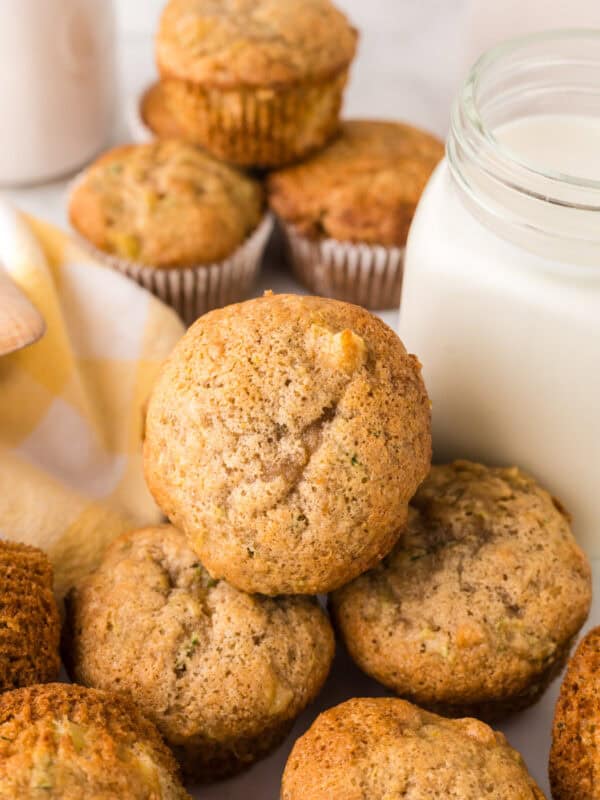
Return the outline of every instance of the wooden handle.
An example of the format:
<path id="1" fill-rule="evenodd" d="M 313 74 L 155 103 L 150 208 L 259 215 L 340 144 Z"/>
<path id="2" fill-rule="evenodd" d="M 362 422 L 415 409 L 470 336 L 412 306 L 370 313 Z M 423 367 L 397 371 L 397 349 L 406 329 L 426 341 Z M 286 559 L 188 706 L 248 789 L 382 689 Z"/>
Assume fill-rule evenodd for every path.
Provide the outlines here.
<path id="1" fill-rule="evenodd" d="M 46 328 L 44 319 L 38 311 L 9 277 L 5 270 L 0 267 L 0 356 L 20 349 L 36 342 L 44 333 Z"/>

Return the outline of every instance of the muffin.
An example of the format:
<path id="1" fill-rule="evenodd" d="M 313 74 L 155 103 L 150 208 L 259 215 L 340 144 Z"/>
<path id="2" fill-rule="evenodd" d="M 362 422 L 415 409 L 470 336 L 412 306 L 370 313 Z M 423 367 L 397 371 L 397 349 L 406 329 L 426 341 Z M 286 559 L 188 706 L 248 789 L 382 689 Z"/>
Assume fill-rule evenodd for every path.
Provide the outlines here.
<path id="1" fill-rule="evenodd" d="M 409 500 L 429 469 L 430 458 L 430 407 L 417 359 L 407 353 L 394 331 L 363 309 L 323 298 L 270 294 L 205 315 L 186 334 L 163 367 L 150 398 L 146 423 L 144 454 L 146 481 L 158 504 L 176 526 L 184 532 L 209 573 L 245 591 L 267 594 L 313 594 L 339 587 L 377 563 L 393 547 L 406 521 Z"/>
<path id="2" fill-rule="evenodd" d="M 270 598 L 246 595 L 224 582 L 210 578 L 180 532 L 169 526 L 140 530 L 120 537 L 108 550 L 101 566 L 77 587 L 68 600 L 70 641 L 64 658 L 74 679 L 84 684 L 125 694 L 156 724 L 190 778 L 207 781 L 233 774 L 270 752 L 286 735 L 297 715 L 317 696 L 329 671 L 334 651 L 333 632 L 325 614 L 313 598 Z"/>
<path id="3" fill-rule="evenodd" d="M 5 541 L 0 541 L 0 670 L 0 691 L 51 681 L 57 678 L 60 664 L 59 653 L 60 619 L 52 588 L 53 579 L 52 568 L 45 554 L 36 548 L 21 544 Z"/>
<path id="4" fill-rule="evenodd" d="M 242 166 L 275 167 L 296 160 L 324 146 L 337 131 L 339 113 L 350 64 L 355 54 L 357 34 L 343 14 L 328 0 L 230 0 L 217 4 L 210 0 L 169 0 L 162 16 L 156 41 L 157 64 L 165 85 L 169 104 L 187 138 L 202 146 L 219 158 Z"/>
<path id="5" fill-rule="evenodd" d="M 176 763 L 168 749 L 162 742 L 154 726 L 146 720 L 130 705 L 107 694 L 78 686 L 55 683 L 15 690 L 0 696 L 0 797 L 24 800 L 80 800 L 84 798 L 97 800 L 192 800 L 179 781 Z"/>
<path id="6" fill-rule="evenodd" d="M 378 309 L 396 308 L 400 301 L 405 242 L 418 201 L 434 168 L 444 154 L 443 144 L 433 136 L 405 124 L 380 121 L 355 120 L 343 122 L 339 136 L 328 148 L 300 164 L 272 173 L 268 180 L 269 203 L 277 214 L 286 234 L 291 263 L 296 275 L 312 292 Z"/>
<path id="7" fill-rule="evenodd" d="M 164 83 L 158 80 L 144 92 L 141 98 L 136 99 L 136 113 L 135 136 L 136 141 L 146 142 L 154 138 L 165 139 L 173 139 L 184 138 L 180 128 L 168 104 Z"/>
<path id="8" fill-rule="evenodd" d="M 520 755 L 509 746 L 504 736 L 476 719 L 449 720 L 426 712 L 400 699 L 381 698 L 377 699 L 352 699 L 321 714 L 306 734 L 296 742 L 286 765 L 283 777 L 281 800 L 330 800 L 334 798 L 380 800 L 407 798 L 411 800 L 483 800 L 544 800 L 544 795 L 528 772 Z"/>
<path id="9" fill-rule="evenodd" d="M 253 285 L 271 227 L 270 218 L 263 215 L 263 193 L 258 182 L 230 167 L 215 160 L 195 147 L 180 141 L 168 140 L 114 148 L 100 157 L 80 176 L 71 194 L 69 212 L 72 225 L 103 262 L 121 271 L 174 307 L 188 323 L 209 309 L 242 298 Z"/>
<path id="10" fill-rule="evenodd" d="M 332 595 L 331 604 L 339 629 L 354 660 L 364 671 L 400 695 L 448 714 L 494 718 L 533 703 L 563 666 L 572 643 L 589 612 L 591 596 L 590 567 L 572 535 L 564 510 L 543 488 L 516 468 L 490 468 L 464 460 L 434 468 L 412 501 L 407 531 L 391 554 L 378 567 Z"/>
<path id="11" fill-rule="evenodd" d="M 597 778 L 600 765 L 600 747 L 596 733 L 600 728 L 600 628 L 594 628 L 580 643 L 570 663 L 561 688 L 555 712 L 549 770 L 553 799 L 558 800 L 598 800 L 600 796 L 600 785 Z"/>

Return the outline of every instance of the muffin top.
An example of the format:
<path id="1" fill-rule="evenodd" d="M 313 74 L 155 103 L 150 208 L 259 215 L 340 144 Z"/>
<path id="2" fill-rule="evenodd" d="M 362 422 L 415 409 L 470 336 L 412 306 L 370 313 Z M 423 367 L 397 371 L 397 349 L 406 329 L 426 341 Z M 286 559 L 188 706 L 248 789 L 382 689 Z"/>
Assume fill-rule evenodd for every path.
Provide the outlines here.
<path id="1" fill-rule="evenodd" d="M 271 173 L 268 180 L 268 192 L 270 205 L 284 221 L 290 224 L 301 234 L 314 239 L 331 238 L 341 241 L 397 246 L 404 246 L 417 203 L 434 168 L 444 154 L 443 144 L 433 136 L 407 125 L 394 122 L 353 120 L 343 122 L 340 135 L 330 146 L 302 163 Z"/>
<path id="2" fill-rule="evenodd" d="M 39 549 L 22 544 L 0 540 L 0 627 L 2 634 L 0 641 L 0 691 L 57 679 L 60 664 L 59 651 L 60 623 L 58 608 L 53 593 L 53 577 L 52 568 L 46 555 Z"/>
<path id="3" fill-rule="evenodd" d="M 327 78 L 346 68 L 352 60 L 356 51 L 357 34 L 344 15 L 328 0 L 170 0 L 163 12 L 156 41 L 157 63 L 162 75 L 206 85 L 225 88 L 248 87 L 277 87 L 295 83 Z"/>
<path id="4" fill-rule="evenodd" d="M 0 797 L 24 800 L 80 800 L 84 797 L 102 800 L 191 800 L 179 781 L 176 763 L 153 726 L 122 698 L 117 699 L 102 692 L 66 684 L 48 684 L 8 692 L 0 696 Z"/>
<path id="5" fill-rule="evenodd" d="M 315 297 L 271 294 L 209 313 L 198 320 L 181 340 L 160 374 L 149 402 L 144 450 L 146 480 L 159 505 L 177 527 L 187 533 L 191 544 L 213 577 L 223 577 L 240 589 L 268 594 L 318 593 L 341 585 L 373 565 L 391 549 L 406 519 L 407 503 L 428 470 L 430 459 L 430 407 L 416 357 L 408 355 L 397 335 L 380 320 L 358 306 Z"/>
<path id="6" fill-rule="evenodd" d="M 68 666 L 81 683 L 128 693 L 142 711 L 156 723 L 168 742 L 182 745 L 194 738 L 199 748 L 198 762 L 202 762 L 202 745 L 220 743 L 222 752 L 211 750 L 212 758 L 222 760 L 224 769 L 241 742 L 265 735 L 276 726 L 289 722 L 317 695 L 328 673 L 334 653 L 333 634 L 328 619 L 315 600 L 304 597 L 270 598 L 246 594 L 221 581 L 211 579 L 179 531 L 169 526 L 141 530 L 119 537 L 108 549 L 102 564 L 74 592 L 68 602 L 72 642 Z M 216 765 L 206 763 L 207 773 Z"/>
<path id="7" fill-rule="evenodd" d="M 164 82 L 157 81 L 144 92 L 140 102 L 140 111 L 143 122 L 158 139 L 171 139 L 184 138 L 179 125 L 169 108 Z"/>
<path id="8" fill-rule="evenodd" d="M 395 549 L 378 567 L 335 594 L 331 601 L 350 651 L 363 668 L 386 685 L 424 705 L 435 704 L 467 706 L 526 692 L 556 660 L 564 657 L 572 639 L 587 617 L 591 598 L 590 567 L 572 535 L 565 512 L 553 498 L 532 479 L 515 468 L 491 468 L 465 461 L 434 467 L 412 501 L 408 527 Z"/>
<path id="9" fill-rule="evenodd" d="M 350 700 L 321 714 L 306 734 L 295 743 L 283 775 L 281 800 L 330 800 L 336 798 L 383 800 L 405 797 L 411 800 L 431 800 L 435 798 L 457 798 L 467 800 L 544 800 L 544 795 L 528 772 L 520 755 L 510 747 L 503 736 L 476 719 L 449 720 L 426 712 L 402 700 L 389 698 Z"/>
<path id="10" fill-rule="evenodd" d="M 598 800 L 600 796 L 600 786 L 598 782 L 598 771 L 600 767 L 600 745 L 597 732 L 600 728 L 600 628 L 598 627 L 588 633 L 579 645 L 570 663 L 561 688 L 555 712 L 549 770 L 553 799 L 558 800 Z"/>
<path id="11" fill-rule="evenodd" d="M 116 256 L 158 268 L 175 268 L 217 262 L 231 255 L 257 226 L 261 218 L 263 199 L 259 183 L 225 164 L 215 160 L 194 146 L 174 139 L 145 144 L 120 146 L 104 154 L 87 169 L 74 188 L 69 205 L 70 221 L 77 231 L 99 249 Z"/>

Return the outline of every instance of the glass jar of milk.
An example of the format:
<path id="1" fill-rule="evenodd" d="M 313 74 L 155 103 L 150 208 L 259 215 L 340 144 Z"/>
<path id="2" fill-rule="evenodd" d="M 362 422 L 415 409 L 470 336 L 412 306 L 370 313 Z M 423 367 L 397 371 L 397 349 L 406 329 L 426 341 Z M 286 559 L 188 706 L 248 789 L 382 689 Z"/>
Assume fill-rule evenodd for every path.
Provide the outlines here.
<path id="1" fill-rule="evenodd" d="M 419 355 L 433 408 L 435 458 L 469 457 L 493 464 L 515 464 L 527 470 L 558 496 L 573 516 L 575 533 L 591 555 L 600 557 L 600 32 L 567 31 L 542 34 L 508 43 L 486 54 L 471 72 L 454 107 L 446 157 L 432 177 L 415 216 L 408 242 L 399 332 L 408 348 Z"/>

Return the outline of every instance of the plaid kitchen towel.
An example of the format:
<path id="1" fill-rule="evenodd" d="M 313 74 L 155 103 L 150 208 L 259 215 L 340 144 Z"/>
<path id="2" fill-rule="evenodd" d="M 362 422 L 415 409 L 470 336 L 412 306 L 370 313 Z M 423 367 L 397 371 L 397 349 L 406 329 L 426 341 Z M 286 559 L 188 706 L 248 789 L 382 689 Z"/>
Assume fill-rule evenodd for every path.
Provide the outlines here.
<path id="1" fill-rule="evenodd" d="M 175 312 L 117 272 L 99 266 L 62 231 L 24 216 L 0 202 L 0 263 L 44 316 L 48 330 L 38 343 L 0 359 L 0 537 L 38 546 L 47 552 L 55 568 L 55 588 L 59 598 L 83 574 L 96 564 L 106 544 L 119 533 L 132 526 L 156 523 L 161 517 L 143 482 L 141 447 L 144 405 L 158 368 L 184 330 Z"/>

